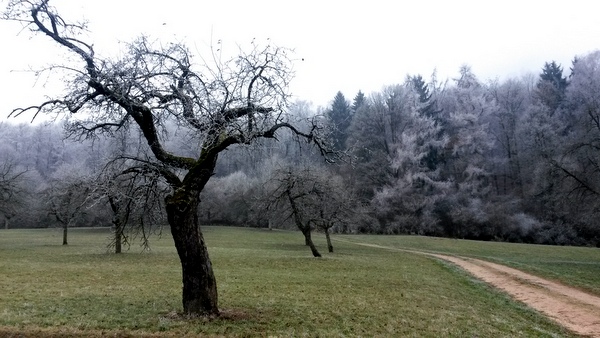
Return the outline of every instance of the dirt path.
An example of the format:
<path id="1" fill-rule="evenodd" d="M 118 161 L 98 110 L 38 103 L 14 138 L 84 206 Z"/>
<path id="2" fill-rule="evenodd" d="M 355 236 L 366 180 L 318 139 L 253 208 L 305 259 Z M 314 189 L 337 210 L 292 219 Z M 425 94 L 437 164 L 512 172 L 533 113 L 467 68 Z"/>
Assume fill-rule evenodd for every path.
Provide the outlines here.
<path id="1" fill-rule="evenodd" d="M 460 267 L 476 277 L 505 292 L 515 299 L 524 303 L 542 313 L 566 328 L 580 335 L 595 337 L 600 337 L 600 297 L 583 292 L 577 289 L 538 277 L 506 266 L 477 259 L 393 248 L 370 244 L 338 240 L 359 245 L 426 255 L 450 262 Z"/>

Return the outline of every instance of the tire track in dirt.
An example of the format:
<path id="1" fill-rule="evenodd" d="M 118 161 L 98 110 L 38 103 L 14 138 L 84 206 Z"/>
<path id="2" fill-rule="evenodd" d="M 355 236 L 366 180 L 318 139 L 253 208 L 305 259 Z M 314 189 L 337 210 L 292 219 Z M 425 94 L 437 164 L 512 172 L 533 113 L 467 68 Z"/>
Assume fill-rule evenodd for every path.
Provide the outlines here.
<path id="1" fill-rule="evenodd" d="M 561 325 L 577 334 L 593 337 L 600 337 L 600 297 L 582 291 L 565 285 L 542 278 L 499 264 L 472 258 L 394 248 L 372 244 L 336 239 L 338 241 L 376 248 L 419 254 L 443 260 L 458 266 L 479 279 L 505 292 L 515 299 L 542 313 Z"/>

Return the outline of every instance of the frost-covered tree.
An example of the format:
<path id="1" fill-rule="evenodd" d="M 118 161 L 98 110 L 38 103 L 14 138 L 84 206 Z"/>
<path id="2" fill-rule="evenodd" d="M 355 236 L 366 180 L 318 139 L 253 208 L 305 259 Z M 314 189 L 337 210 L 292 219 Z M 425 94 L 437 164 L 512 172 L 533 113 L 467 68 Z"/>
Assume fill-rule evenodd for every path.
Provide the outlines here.
<path id="1" fill-rule="evenodd" d="M 578 225 L 581 232 L 585 234 L 587 238 L 596 238 L 596 243 L 600 243 L 600 231 L 597 225 L 597 219 L 600 214 L 600 202 L 598 204 L 600 193 L 600 52 L 596 51 L 579 59 L 573 68 L 574 72 L 566 95 L 574 120 L 571 128 L 558 135 L 560 142 L 560 151 L 545 157 L 554 170 L 552 175 L 561 179 L 554 183 L 559 185 L 563 195 L 561 202 L 563 209 L 567 203 L 571 219 Z M 566 202 L 572 198 L 576 198 L 579 202 L 574 204 Z"/>
<path id="2" fill-rule="evenodd" d="M 503 160 L 498 163 L 498 167 L 495 173 L 501 182 L 501 192 L 504 194 L 514 194 L 520 198 L 524 197 L 525 189 L 524 174 L 522 170 L 524 160 L 521 152 L 523 148 L 523 144 L 521 136 L 523 118 L 527 109 L 529 97 L 522 82 L 514 79 L 510 79 L 502 83 L 493 83 L 490 87 L 490 94 L 494 101 L 493 109 L 491 113 L 493 117 L 491 127 L 491 131 L 495 137 L 496 144 L 499 146 L 500 155 Z"/>
<path id="3" fill-rule="evenodd" d="M 466 84 L 455 78 L 454 85 L 447 89 L 441 104 L 447 116 L 445 132 L 448 138 L 444 151 L 444 157 L 445 161 L 442 167 L 441 174 L 444 179 L 452 183 L 443 198 L 435 208 L 435 215 L 440 224 L 444 235 L 454 237 L 464 237 L 466 233 L 466 224 L 480 223 L 487 218 L 482 207 L 485 204 L 491 188 L 491 170 L 494 166 L 492 160 L 494 141 L 489 129 L 492 106 L 485 87 L 475 80 L 474 76 L 462 74 L 471 80 Z"/>
<path id="4" fill-rule="evenodd" d="M 419 93 L 409 86 L 403 87 L 402 94 L 390 97 L 389 105 L 393 107 L 402 107 L 398 120 L 403 121 L 395 126 L 390 145 L 393 150 L 390 156 L 390 169 L 394 174 L 389 183 L 378 189 L 374 197 L 374 203 L 380 219 L 389 224 L 388 231 L 416 233 L 427 233 L 423 225 L 430 222 L 432 208 L 448 186 L 447 182 L 441 177 L 439 168 L 432 167 L 429 160 L 432 153 L 441 153 L 445 147 L 448 140 L 442 132 L 440 124 L 432 117 L 422 113 L 428 102 L 421 102 Z"/>
<path id="5" fill-rule="evenodd" d="M 376 190 L 389 183 L 397 174 L 391 166 L 402 133 L 406 126 L 407 121 L 404 117 L 408 108 L 405 98 L 408 94 L 407 87 L 400 85 L 386 87 L 382 92 L 372 94 L 354 116 L 349 131 L 348 144 L 354 158 L 354 185 L 357 192 L 365 201 L 372 198 Z"/>

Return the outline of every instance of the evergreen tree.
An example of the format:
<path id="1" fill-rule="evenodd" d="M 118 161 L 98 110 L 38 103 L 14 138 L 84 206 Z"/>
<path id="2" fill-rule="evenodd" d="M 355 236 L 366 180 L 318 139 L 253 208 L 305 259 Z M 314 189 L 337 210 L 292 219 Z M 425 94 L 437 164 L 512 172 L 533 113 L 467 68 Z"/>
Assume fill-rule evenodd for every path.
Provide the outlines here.
<path id="1" fill-rule="evenodd" d="M 549 108 L 551 114 L 553 114 L 560 106 L 564 100 L 568 83 L 567 79 L 563 76 L 563 68 L 554 61 L 548 63 L 546 62 L 542 70 L 539 81 L 538 80 L 536 91 L 537 97 L 543 105 Z"/>
<path id="2" fill-rule="evenodd" d="M 363 92 L 359 90 L 354 99 L 353 102 L 351 109 L 353 114 L 355 114 L 357 111 L 359 109 L 365 105 L 366 103 L 366 98 Z"/>
<path id="3" fill-rule="evenodd" d="M 414 90 L 418 97 L 419 108 L 417 110 L 420 115 L 424 117 L 433 119 L 436 125 L 441 126 L 442 125 L 440 117 L 441 110 L 436 110 L 436 101 L 433 99 L 428 87 L 420 74 L 415 76 L 409 76 L 407 80 L 408 85 Z M 436 148 L 430 148 L 426 155 L 423 159 L 423 163 L 430 169 L 434 170 L 443 160 L 441 152 Z M 438 137 L 442 136 L 444 132 L 443 128 L 440 128 Z"/>
<path id="4" fill-rule="evenodd" d="M 350 106 L 343 94 L 339 91 L 335 97 L 330 110 L 327 111 L 327 116 L 333 128 L 331 139 L 334 149 L 338 151 L 344 150 L 347 137 L 347 130 L 350 125 L 352 117 Z"/>
<path id="5" fill-rule="evenodd" d="M 423 79 L 421 75 L 414 76 L 409 76 L 408 81 L 409 85 L 415 90 L 419 98 L 419 102 L 422 106 L 418 111 L 425 116 L 433 118 L 436 112 L 435 109 L 435 100 L 433 100 L 429 90 L 428 86 Z"/>

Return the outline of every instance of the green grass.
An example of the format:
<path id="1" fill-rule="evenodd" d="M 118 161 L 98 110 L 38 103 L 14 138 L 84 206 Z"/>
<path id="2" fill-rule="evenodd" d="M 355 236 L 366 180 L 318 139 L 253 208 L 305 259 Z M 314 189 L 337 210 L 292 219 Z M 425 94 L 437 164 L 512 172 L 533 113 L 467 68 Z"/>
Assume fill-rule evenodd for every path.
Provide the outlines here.
<path id="1" fill-rule="evenodd" d="M 401 249 L 407 249 L 450 254 L 478 258 L 503 264 L 544 277 L 558 281 L 567 285 L 571 285 L 600 296 L 600 249 L 587 247 L 557 246 L 461 240 L 442 238 L 436 238 L 417 236 L 390 236 L 354 235 L 352 236 L 338 236 L 339 239 L 373 244 Z"/>
<path id="2" fill-rule="evenodd" d="M 137 246 L 121 256 L 106 252 L 107 230 L 73 229 L 70 234 L 68 247 L 61 246 L 61 233 L 55 230 L 0 230 L 0 335 L 19 332 L 35 335 L 75 336 L 130 335 L 182 336 L 187 335 L 231 336 L 386 337 L 568 337 L 572 335 L 535 312 L 517 303 L 451 265 L 419 255 L 365 247 L 339 242 L 334 243 L 336 252 L 319 259 L 312 258 L 300 233 L 206 226 L 204 231 L 217 277 L 221 307 L 224 315 L 217 319 L 184 320 L 175 314 L 181 310 L 180 298 L 181 284 L 179 263 L 170 236 L 151 241 L 152 251 L 144 254 Z M 315 234 L 316 244 L 324 250 L 323 236 Z M 367 241 L 369 236 L 355 236 L 348 239 Z M 372 236 L 372 240 L 380 244 L 385 237 Z"/>

